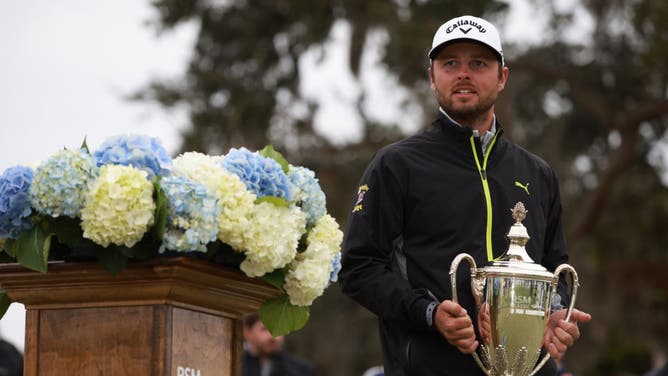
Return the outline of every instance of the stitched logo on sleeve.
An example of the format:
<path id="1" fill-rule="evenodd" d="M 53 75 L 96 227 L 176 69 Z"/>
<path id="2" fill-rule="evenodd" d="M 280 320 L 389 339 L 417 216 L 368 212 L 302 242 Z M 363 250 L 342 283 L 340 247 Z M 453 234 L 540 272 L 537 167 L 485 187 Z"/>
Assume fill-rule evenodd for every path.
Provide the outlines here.
<path id="1" fill-rule="evenodd" d="M 525 184 L 520 183 L 519 181 L 515 181 L 515 186 L 522 188 L 526 193 L 528 195 L 530 195 L 528 187 L 529 186 L 529 182 L 528 182 Z"/>
<path id="2" fill-rule="evenodd" d="M 369 189 L 368 185 L 364 184 L 358 188 L 358 192 L 357 199 L 356 203 L 352 211 L 354 213 L 362 210 L 363 208 L 362 202 L 366 193 Z"/>

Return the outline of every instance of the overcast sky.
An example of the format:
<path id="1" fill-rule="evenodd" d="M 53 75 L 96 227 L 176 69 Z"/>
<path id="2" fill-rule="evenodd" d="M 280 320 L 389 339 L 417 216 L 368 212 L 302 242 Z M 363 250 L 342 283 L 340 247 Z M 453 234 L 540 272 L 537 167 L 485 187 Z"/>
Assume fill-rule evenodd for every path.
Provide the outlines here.
<path id="1" fill-rule="evenodd" d="M 177 145 L 178 130 L 184 119 L 172 114 L 166 115 L 144 104 L 130 104 L 122 98 L 140 87 L 152 77 L 173 76 L 183 71 L 194 39 L 195 25 L 187 25 L 160 38 L 155 38 L 155 32 L 143 24 L 152 14 L 147 1 L 125 0 L 94 2 L 83 0 L 23 0 L 4 3 L 0 16 L 0 103 L 0 130 L 0 170 L 17 164 L 41 160 L 63 147 L 78 147 L 85 136 L 94 145 L 101 143 L 106 136 L 129 132 L 150 134 L 164 139 L 165 146 L 172 151 Z"/>
<path id="2" fill-rule="evenodd" d="M 179 145 L 179 131 L 187 123 L 183 113 L 167 113 L 146 104 L 129 103 L 122 97 L 141 87 L 152 78 L 176 76 L 183 72 L 194 41 L 196 24 L 186 24 L 174 31 L 159 36 L 144 23 L 154 15 L 148 1 L 128 0 L 101 1 L 71 0 L 23 0 L 6 2 L 0 15 L 0 159 L 0 171 L 17 164 L 30 164 L 44 159 L 63 147 L 79 147 L 85 136 L 92 150 L 109 136 L 124 133 L 141 133 L 160 138 L 169 152 L 173 154 Z M 315 118 L 319 130 L 336 140 L 342 141 L 356 139 L 360 120 L 352 110 L 361 90 L 367 91 L 368 111 L 380 121 L 388 115 L 387 107 L 388 93 L 394 93 L 393 100 L 402 100 L 402 92 L 392 89 L 393 81 L 382 69 L 377 69 L 380 51 L 373 51 L 364 57 L 362 68 L 363 82 L 357 82 L 346 69 L 345 45 L 349 29 L 345 23 L 337 23 L 332 32 L 327 62 L 318 63 L 315 56 L 307 54 L 300 66 L 304 73 L 301 89 L 305 95 L 326 102 Z M 539 41 L 541 17 L 525 7 L 528 0 L 513 0 L 514 6 L 501 31 L 504 40 Z M 21 305 L 15 303 L 0 324 L 0 334 L 23 350 L 24 311 Z M 382 43 L 383 34 L 373 36 Z M 424 41 L 426 47 L 432 41 Z"/>

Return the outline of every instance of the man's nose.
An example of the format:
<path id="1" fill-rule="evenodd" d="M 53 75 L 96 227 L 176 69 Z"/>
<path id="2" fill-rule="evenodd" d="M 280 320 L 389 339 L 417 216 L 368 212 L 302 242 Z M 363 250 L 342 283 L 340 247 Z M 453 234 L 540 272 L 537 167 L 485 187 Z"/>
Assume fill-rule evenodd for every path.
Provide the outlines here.
<path id="1" fill-rule="evenodd" d="M 470 72 L 468 67 L 466 64 L 462 64 L 458 67 L 457 74 L 457 79 L 460 80 L 469 79 L 470 77 Z"/>

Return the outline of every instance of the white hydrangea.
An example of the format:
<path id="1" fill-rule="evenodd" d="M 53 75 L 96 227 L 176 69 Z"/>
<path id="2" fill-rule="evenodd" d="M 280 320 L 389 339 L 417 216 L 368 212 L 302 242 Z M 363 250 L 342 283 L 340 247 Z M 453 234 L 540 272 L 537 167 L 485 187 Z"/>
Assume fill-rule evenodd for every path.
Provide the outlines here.
<path id="1" fill-rule="evenodd" d="M 307 238 L 307 244 L 310 245 L 320 243 L 324 244 L 327 250 L 329 257 L 333 257 L 340 251 L 340 247 L 343 239 L 343 234 L 339 227 L 339 226 L 335 219 L 330 214 L 326 214 L 317 221 L 315 226 L 310 232 Z M 306 252 L 309 252 L 308 247 Z"/>
<path id="2" fill-rule="evenodd" d="M 340 251 L 340 246 L 343 238 L 343 234 L 335 220 L 328 213 L 318 221 L 307 237 L 307 249 L 302 253 L 297 255 L 294 261 L 290 264 L 284 287 L 292 304 L 298 306 L 310 306 L 314 300 L 322 294 L 329 284 L 335 258 Z"/>
<path id="3" fill-rule="evenodd" d="M 83 231 L 83 236 L 104 247 L 110 244 L 123 245 L 129 248 L 141 240 L 154 221 L 155 204 L 153 200 L 153 185 L 148 181 L 146 172 L 129 166 L 113 165 L 106 165 L 101 167 L 99 176 L 91 185 L 90 189 L 85 198 L 85 205 L 81 210 L 81 227 Z"/>
<path id="4" fill-rule="evenodd" d="M 246 242 L 245 247 L 246 258 L 240 266 L 241 270 L 250 277 L 258 277 L 274 270 L 284 267 L 293 260 L 297 252 L 299 240 L 305 231 L 306 221 L 306 214 L 296 207 L 281 207 L 265 202 L 254 205 L 250 229 L 245 235 Z"/>

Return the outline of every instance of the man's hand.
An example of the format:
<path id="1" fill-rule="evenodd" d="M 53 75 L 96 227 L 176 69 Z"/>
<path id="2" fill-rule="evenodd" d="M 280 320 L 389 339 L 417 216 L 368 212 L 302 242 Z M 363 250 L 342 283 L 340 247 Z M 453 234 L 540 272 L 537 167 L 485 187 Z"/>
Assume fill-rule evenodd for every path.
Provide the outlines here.
<path id="1" fill-rule="evenodd" d="M 591 315 L 587 313 L 574 309 L 568 322 L 564 320 L 566 316 L 567 310 L 563 309 L 552 313 L 548 322 L 544 339 L 543 344 L 553 359 L 560 360 L 566 352 L 567 348 L 573 345 L 576 340 L 581 336 L 577 324 L 579 322 L 585 323 L 591 321 Z"/>
<path id="2" fill-rule="evenodd" d="M 458 304 L 450 300 L 445 300 L 438 305 L 434 318 L 434 323 L 439 332 L 445 337 L 448 342 L 459 349 L 463 353 L 472 353 L 476 350 L 478 346 L 472 321 L 468 315 L 466 310 Z"/>

